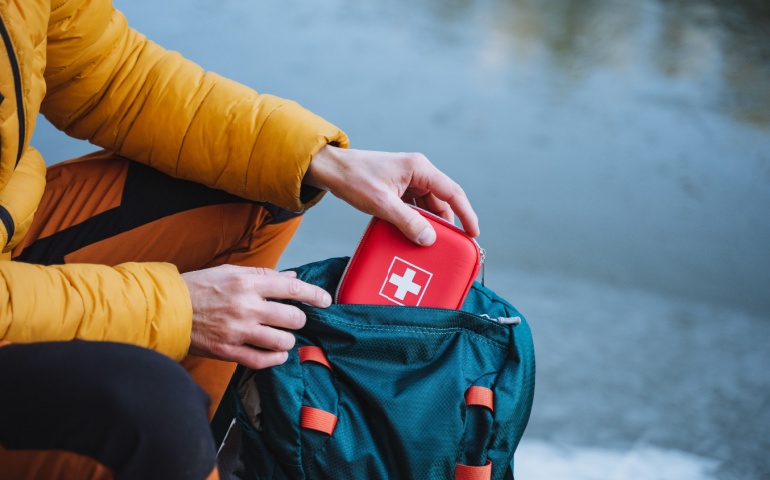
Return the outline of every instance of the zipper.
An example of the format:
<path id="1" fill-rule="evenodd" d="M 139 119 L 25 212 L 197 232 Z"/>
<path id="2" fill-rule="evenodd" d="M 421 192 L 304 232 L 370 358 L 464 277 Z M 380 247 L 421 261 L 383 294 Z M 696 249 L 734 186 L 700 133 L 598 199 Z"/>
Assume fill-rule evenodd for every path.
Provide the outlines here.
<path id="1" fill-rule="evenodd" d="M 18 125 L 19 139 L 17 155 L 15 164 L 17 167 L 21 158 L 26 134 L 26 126 L 23 99 L 23 94 L 19 64 L 12 46 L 11 39 L 4 22 L 0 18 L 0 35 L 3 39 L 14 79 L 17 109 Z"/>
<path id="2" fill-rule="evenodd" d="M 499 317 L 493 318 L 486 314 L 479 315 L 479 316 L 490 320 L 502 325 L 510 325 L 515 326 L 521 324 L 521 316 L 507 317 Z"/>
<path id="3" fill-rule="evenodd" d="M 484 249 L 479 246 L 480 254 L 481 279 L 481 285 L 485 287 L 485 267 L 486 253 Z M 477 245 L 479 244 L 476 241 Z"/>

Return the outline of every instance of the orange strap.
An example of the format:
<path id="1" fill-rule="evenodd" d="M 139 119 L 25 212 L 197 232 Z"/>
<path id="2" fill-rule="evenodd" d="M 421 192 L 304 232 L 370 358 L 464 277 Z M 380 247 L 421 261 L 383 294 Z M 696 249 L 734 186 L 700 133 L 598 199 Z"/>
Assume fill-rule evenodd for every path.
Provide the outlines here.
<path id="1" fill-rule="evenodd" d="M 454 480 L 490 480 L 492 472 L 492 464 L 490 460 L 488 460 L 484 466 L 472 466 L 460 464 L 456 464 Z"/>
<path id="2" fill-rule="evenodd" d="M 335 429 L 338 419 L 337 415 L 315 408 L 302 405 L 300 415 L 300 426 L 306 428 L 315 430 L 332 435 Z"/>
<path id="3" fill-rule="evenodd" d="M 307 361 L 312 361 L 316 362 L 325 366 L 330 370 L 332 370 L 331 364 L 330 364 L 323 351 L 320 347 L 314 346 L 304 346 L 298 348 L 300 363 L 303 363 Z"/>
<path id="4" fill-rule="evenodd" d="M 467 405 L 477 405 L 485 407 L 494 412 L 494 392 L 489 388 L 477 386 L 470 386 L 465 393 L 465 400 Z"/>

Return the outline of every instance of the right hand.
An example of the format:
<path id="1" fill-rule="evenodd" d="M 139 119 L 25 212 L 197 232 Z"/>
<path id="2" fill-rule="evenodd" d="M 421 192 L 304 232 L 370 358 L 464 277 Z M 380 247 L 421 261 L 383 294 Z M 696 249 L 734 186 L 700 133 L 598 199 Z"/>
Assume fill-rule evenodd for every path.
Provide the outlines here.
<path id="1" fill-rule="evenodd" d="M 272 269 L 223 265 L 216 267 L 182 274 L 192 298 L 193 313 L 190 354 L 205 357 L 235 362 L 253 369 L 260 369 L 281 364 L 288 358 L 288 351 L 294 347 L 295 336 L 286 330 L 295 330 L 303 327 L 306 321 L 305 313 L 297 307 L 268 300 L 273 299 L 295 300 L 322 308 L 331 305 L 331 296 L 320 288 L 297 279 L 294 272 L 278 272 Z"/>
<path id="2" fill-rule="evenodd" d="M 330 192 L 364 213 L 370 214 L 392 223 L 408 238 L 415 243 L 426 246 L 433 244 L 436 239 L 436 234 L 429 221 L 405 204 L 414 202 L 418 206 L 440 216 L 452 223 L 456 212 L 467 234 L 476 238 L 480 232 L 477 217 L 464 191 L 459 185 L 433 165 L 424 155 L 417 153 L 396 153 L 347 149 L 327 145 L 313 157 L 303 179 L 304 183 Z"/>

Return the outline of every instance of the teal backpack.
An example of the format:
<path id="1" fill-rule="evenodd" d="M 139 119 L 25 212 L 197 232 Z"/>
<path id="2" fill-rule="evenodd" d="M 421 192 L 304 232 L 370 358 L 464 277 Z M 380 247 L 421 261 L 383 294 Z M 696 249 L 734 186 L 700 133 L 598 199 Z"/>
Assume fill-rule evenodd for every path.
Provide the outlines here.
<path id="1" fill-rule="evenodd" d="M 461 311 L 414 307 L 333 304 L 327 310 L 296 303 L 307 315 L 307 325 L 296 333 L 297 342 L 284 365 L 257 371 L 238 368 L 212 425 L 221 445 L 219 456 L 220 475 L 224 479 L 273 480 L 373 479 L 466 480 L 513 479 L 513 456 L 529 419 L 534 393 L 535 364 L 532 337 L 526 321 L 514 307 L 488 289 L 475 282 Z M 297 268 L 298 278 L 334 293 L 348 258 L 335 258 Z"/>

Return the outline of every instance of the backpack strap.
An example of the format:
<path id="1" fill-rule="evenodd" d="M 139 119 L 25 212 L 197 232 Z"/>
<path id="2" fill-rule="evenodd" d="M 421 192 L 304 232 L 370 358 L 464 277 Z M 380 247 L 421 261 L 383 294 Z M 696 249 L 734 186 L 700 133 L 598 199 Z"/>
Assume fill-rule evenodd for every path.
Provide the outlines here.
<path id="1" fill-rule="evenodd" d="M 489 388 L 478 386 L 470 386 L 465 393 L 465 401 L 467 406 L 480 406 L 488 408 L 490 411 L 494 412 L 494 392 Z"/>
<path id="2" fill-rule="evenodd" d="M 487 460 L 486 464 L 482 466 L 473 466 L 458 464 L 456 466 L 454 480 L 490 480 L 492 472 L 492 465 L 491 461 Z"/>
<path id="3" fill-rule="evenodd" d="M 303 363 L 307 361 L 312 361 L 323 365 L 332 371 L 331 365 L 323 351 L 320 347 L 314 346 L 304 346 L 298 348 L 298 352 L 300 363 Z"/>
<path id="4" fill-rule="evenodd" d="M 331 436 L 334 431 L 338 421 L 338 417 L 332 413 L 312 407 L 302 405 L 300 413 L 300 427 L 307 428 L 325 433 Z"/>

